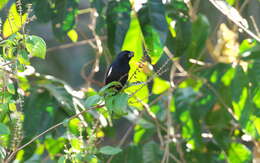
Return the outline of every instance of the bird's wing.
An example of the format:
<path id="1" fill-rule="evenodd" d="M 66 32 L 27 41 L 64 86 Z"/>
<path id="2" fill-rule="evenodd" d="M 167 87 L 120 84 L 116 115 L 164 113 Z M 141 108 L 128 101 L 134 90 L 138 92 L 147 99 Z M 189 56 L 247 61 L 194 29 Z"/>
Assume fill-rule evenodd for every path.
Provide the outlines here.
<path id="1" fill-rule="evenodd" d="M 108 83 L 112 82 L 113 78 L 112 80 L 113 76 L 112 78 L 113 66 L 111 65 L 108 70 L 105 76 L 105 84 L 109 84 Z"/>

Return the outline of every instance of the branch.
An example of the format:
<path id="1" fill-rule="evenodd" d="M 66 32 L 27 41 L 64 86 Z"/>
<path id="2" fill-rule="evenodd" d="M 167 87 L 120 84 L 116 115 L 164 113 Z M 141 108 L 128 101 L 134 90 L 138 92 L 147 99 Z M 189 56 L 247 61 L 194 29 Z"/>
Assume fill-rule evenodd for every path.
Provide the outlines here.
<path id="1" fill-rule="evenodd" d="M 79 116 L 80 115 L 90 110 L 95 109 L 101 108 L 105 106 L 103 105 L 99 105 L 92 107 L 82 111 L 74 115 L 66 120 L 63 121 L 55 125 L 54 125 L 41 133 L 30 140 L 30 141 L 23 145 L 18 148 L 12 152 L 4 162 L 6 163 L 10 162 L 17 152 L 21 150 L 32 143 L 33 142 L 37 139 L 44 135 L 50 131 L 58 127 L 59 127 L 68 121 Z"/>

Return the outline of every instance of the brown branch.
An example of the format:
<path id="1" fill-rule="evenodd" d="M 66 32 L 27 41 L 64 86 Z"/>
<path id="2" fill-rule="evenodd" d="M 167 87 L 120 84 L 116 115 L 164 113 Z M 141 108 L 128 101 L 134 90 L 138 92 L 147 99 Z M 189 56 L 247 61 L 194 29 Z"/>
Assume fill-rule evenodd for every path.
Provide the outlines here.
<path id="1" fill-rule="evenodd" d="M 88 44 L 95 41 L 95 38 L 92 38 L 90 39 L 79 41 L 75 43 L 71 43 L 65 44 L 58 46 L 52 47 L 47 49 L 47 52 L 49 52 L 62 49 L 70 48 L 75 46 L 79 46 L 83 45 Z M 102 40 L 104 40 L 107 38 L 104 36 L 99 38 Z"/>

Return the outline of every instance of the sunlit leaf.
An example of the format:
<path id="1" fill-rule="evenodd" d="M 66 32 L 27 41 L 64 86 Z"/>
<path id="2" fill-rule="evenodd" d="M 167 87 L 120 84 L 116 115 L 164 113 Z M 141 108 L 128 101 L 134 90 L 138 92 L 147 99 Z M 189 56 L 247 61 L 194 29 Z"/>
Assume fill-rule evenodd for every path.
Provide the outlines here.
<path id="1" fill-rule="evenodd" d="M 241 163 L 250 162 L 251 158 L 252 160 L 252 155 L 250 151 L 245 145 L 236 143 L 232 143 L 228 151 L 228 158 L 229 162 L 234 163 Z"/>
<path id="2" fill-rule="evenodd" d="M 66 140 L 65 138 L 61 137 L 57 139 L 56 140 L 52 138 L 47 138 L 44 142 L 46 149 L 48 152 L 52 157 L 62 151 L 63 148 L 65 144 Z"/>
<path id="3" fill-rule="evenodd" d="M 6 5 L 9 0 L 1 0 L 0 3 L 0 10 Z"/>
<path id="4" fill-rule="evenodd" d="M 9 10 L 8 16 L 4 23 L 3 28 L 3 37 L 6 38 L 18 31 L 20 30 L 23 25 L 26 21 L 27 17 L 27 14 L 21 15 L 20 16 L 18 12 L 17 11 L 16 5 L 17 4 L 13 3 Z"/>
<path id="5" fill-rule="evenodd" d="M 119 149 L 121 148 L 109 146 L 103 146 L 105 147 L 101 147 L 99 151 L 100 153 L 108 155 L 114 155 L 119 153 L 123 150 Z"/>
<path id="6" fill-rule="evenodd" d="M 165 91 L 170 88 L 170 84 L 169 82 L 158 77 L 155 77 L 154 80 L 152 91 L 152 93 L 156 94 L 160 94 L 164 92 Z"/>
<path id="7" fill-rule="evenodd" d="M 67 34 L 69 38 L 70 38 L 72 42 L 77 42 L 78 38 L 78 34 L 77 34 L 76 30 L 72 29 L 73 30 L 70 30 Z"/>
<path id="8" fill-rule="evenodd" d="M 44 59 L 46 55 L 46 45 L 45 41 L 41 38 L 37 36 L 31 35 L 26 37 L 26 42 L 25 44 L 26 48 L 30 54 L 31 56 L 38 57 Z"/>
<path id="9" fill-rule="evenodd" d="M 125 50 L 129 50 L 134 51 L 134 57 L 131 59 L 130 64 L 131 70 L 130 68 L 129 77 L 129 81 L 130 83 L 137 82 L 144 82 L 148 79 L 147 78 L 146 74 L 142 72 L 138 72 L 140 62 L 143 56 L 142 43 L 142 36 L 140 25 L 136 16 L 132 15 L 130 27 L 126 35 L 122 49 Z M 140 84 L 142 85 L 137 85 L 131 86 L 125 90 L 131 95 L 135 92 L 134 96 L 130 96 L 129 103 L 132 106 L 134 106 L 138 108 L 142 108 L 142 104 L 135 98 L 137 98 L 145 103 L 149 102 L 148 101 L 148 97 L 149 93 L 147 85 Z"/>

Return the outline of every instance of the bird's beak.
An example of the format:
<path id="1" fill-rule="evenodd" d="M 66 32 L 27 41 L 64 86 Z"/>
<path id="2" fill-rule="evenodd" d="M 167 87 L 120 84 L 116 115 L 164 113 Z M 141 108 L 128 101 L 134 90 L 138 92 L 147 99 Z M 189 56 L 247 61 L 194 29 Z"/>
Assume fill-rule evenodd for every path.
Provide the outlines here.
<path id="1" fill-rule="evenodd" d="M 129 58 L 132 58 L 134 56 L 134 52 L 130 52 L 128 55 Z"/>

